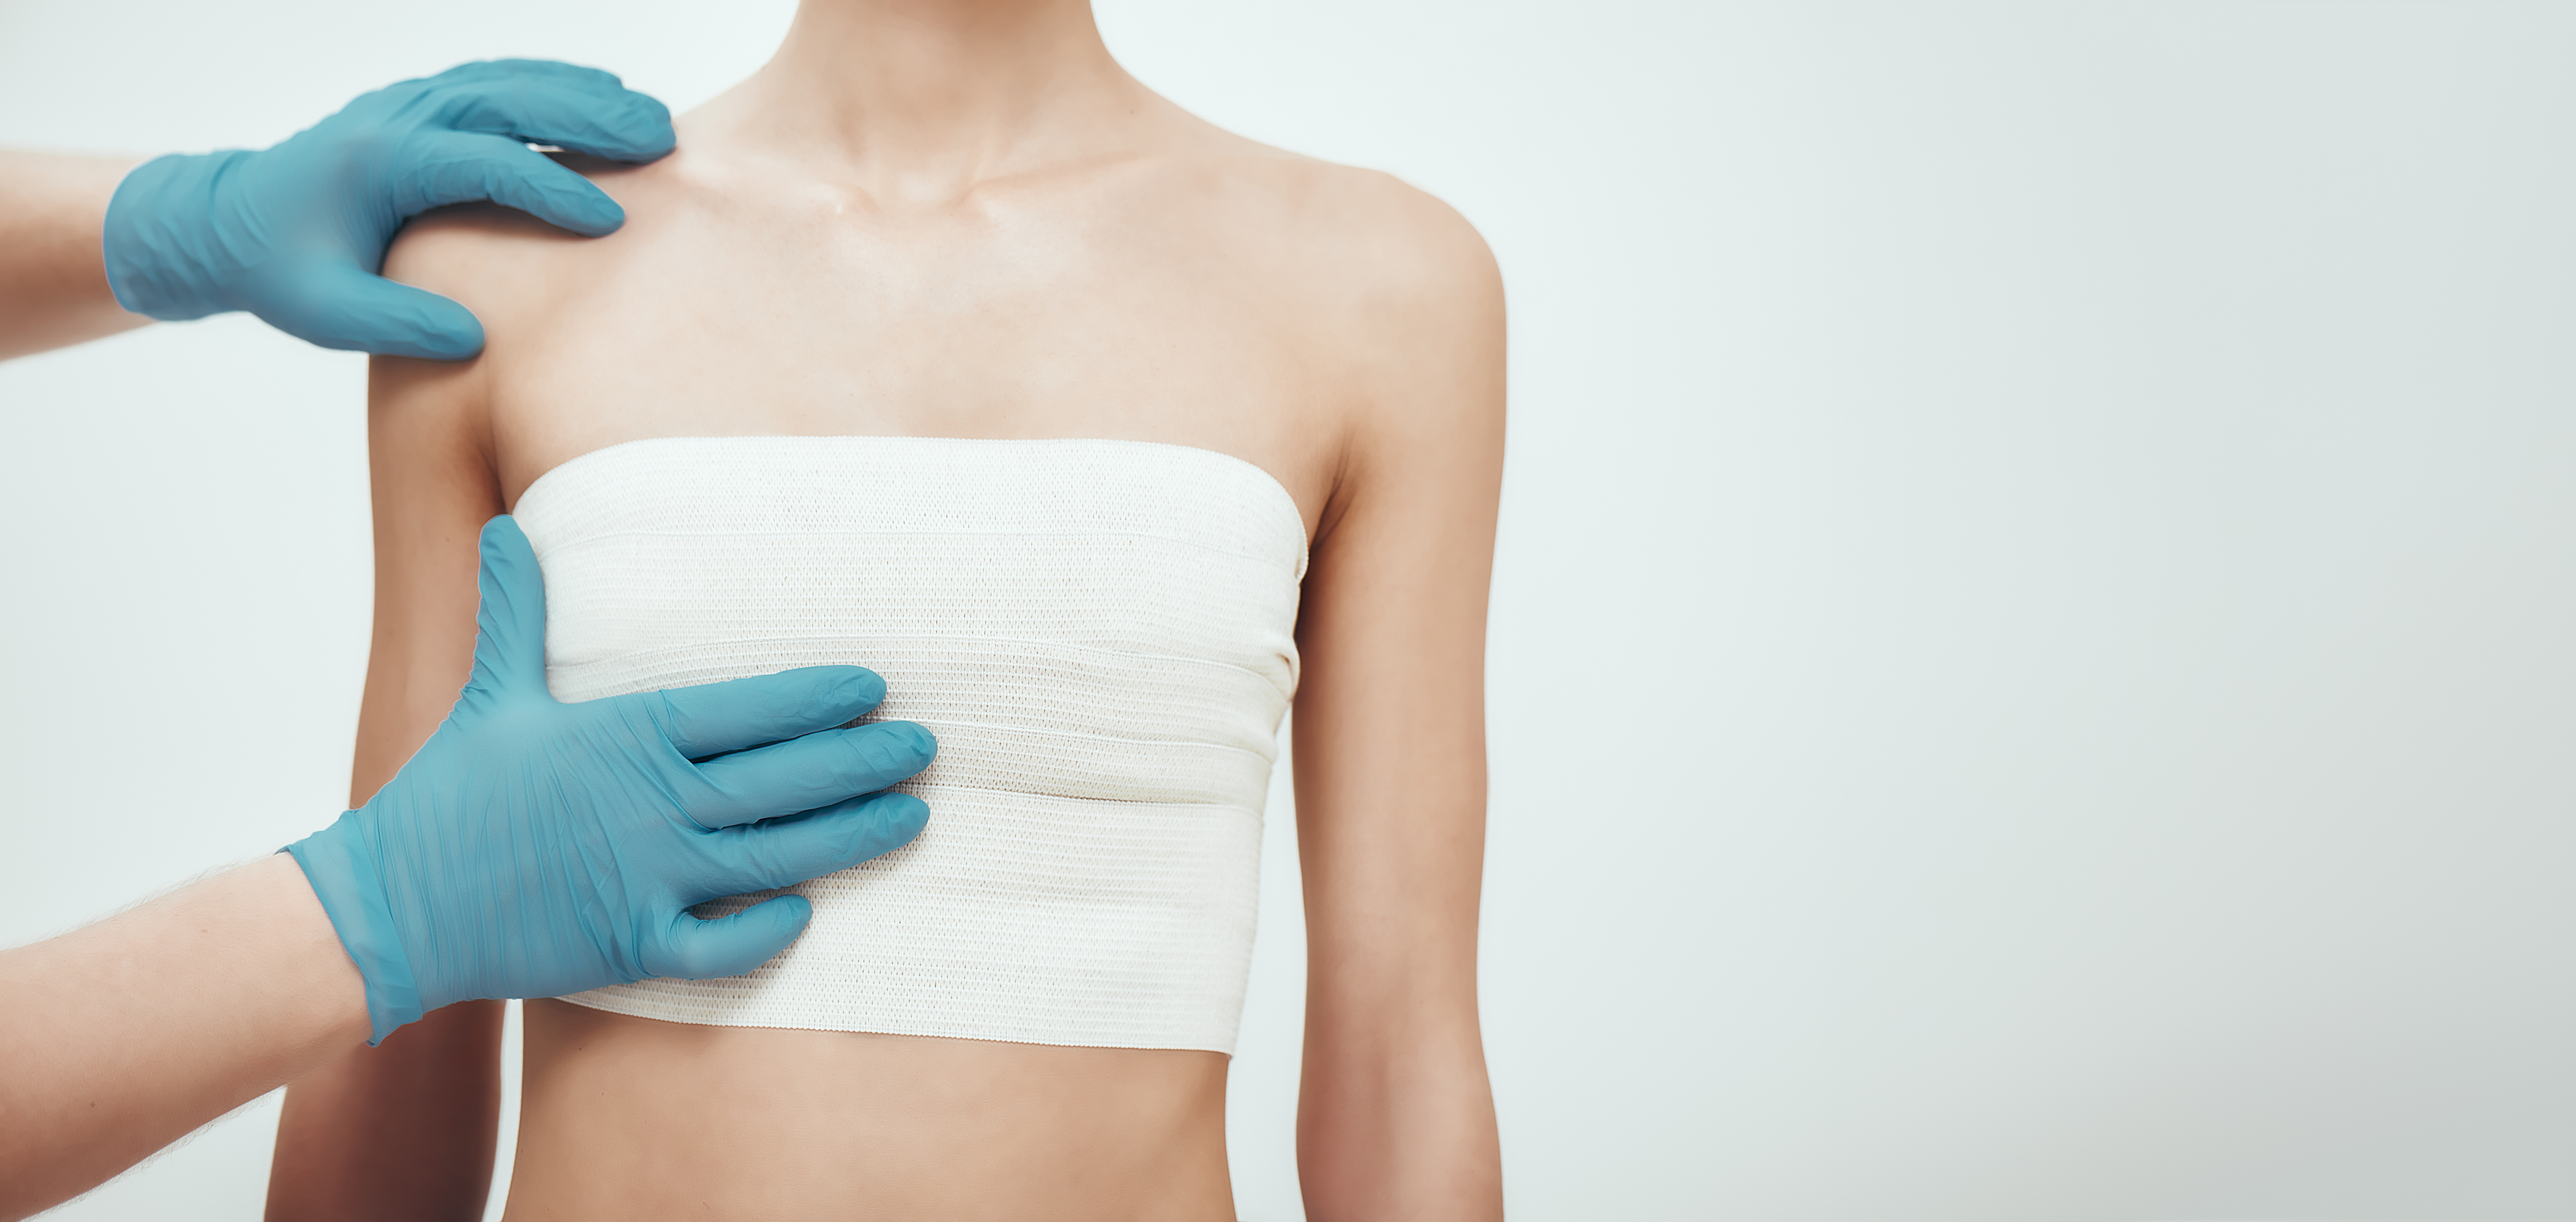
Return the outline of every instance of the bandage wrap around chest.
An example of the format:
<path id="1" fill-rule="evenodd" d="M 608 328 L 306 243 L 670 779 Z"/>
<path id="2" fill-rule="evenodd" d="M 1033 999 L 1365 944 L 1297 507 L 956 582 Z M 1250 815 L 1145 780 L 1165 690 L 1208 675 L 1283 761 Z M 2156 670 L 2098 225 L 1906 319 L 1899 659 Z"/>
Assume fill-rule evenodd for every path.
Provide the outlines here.
<path id="1" fill-rule="evenodd" d="M 1066 1045 L 1233 1050 L 1255 923 L 1260 825 L 1280 721 L 1296 684 L 1295 617 L 1306 552 L 1302 520 L 1288 493 L 1255 466 L 1211 451 L 1143 442 L 754 436 L 640 441 L 584 455 L 542 476 L 514 509 L 545 572 L 549 687 L 560 700 L 579 701 L 822 664 L 866 665 L 885 677 L 890 695 L 874 717 L 918 721 L 938 736 L 939 758 L 905 788 L 930 804 L 930 825 L 911 846 L 796 888 L 814 904 L 812 925 L 789 951 L 745 976 L 702 981 L 649 980 L 569 997 L 597 1009 L 684 1023 L 896 1033 Z M 701 905 L 704 917 L 738 911 L 756 895 Z"/>

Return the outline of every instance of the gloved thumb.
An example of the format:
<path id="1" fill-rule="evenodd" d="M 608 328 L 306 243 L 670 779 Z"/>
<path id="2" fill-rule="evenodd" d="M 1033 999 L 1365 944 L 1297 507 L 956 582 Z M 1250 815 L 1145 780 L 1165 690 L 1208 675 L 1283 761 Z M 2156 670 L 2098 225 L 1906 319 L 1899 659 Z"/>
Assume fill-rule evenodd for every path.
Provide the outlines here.
<path id="1" fill-rule="evenodd" d="M 702 921 L 683 911 L 674 915 L 663 955 L 646 955 L 644 968 L 658 978 L 702 979 L 739 975 L 753 970 L 785 950 L 805 928 L 811 917 L 811 903 L 803 897 L 791 894 L 778 896 L 726 917 Z"/>
<path id="2" fill-rule="evenodd" d="M 482 696 L 547 695 L 544 670 L 545 596 L 542 574 L 531 545 L 512 517 L 496 516 L 485 523 L 480 536 L 479 604 L 473 674 L 461 702 Z"/>
<path id="3" fill-rule="evenodd" d="M 326 348 L 438 360 L 462 360 L 478 354 L 484 345 L 483 329 L 470 310 L 446 297 L 379 277 L 349 263 L 322 258 L 299 260 L 253 278 L 243 294 L 251 311 L 280 330 Z"/>

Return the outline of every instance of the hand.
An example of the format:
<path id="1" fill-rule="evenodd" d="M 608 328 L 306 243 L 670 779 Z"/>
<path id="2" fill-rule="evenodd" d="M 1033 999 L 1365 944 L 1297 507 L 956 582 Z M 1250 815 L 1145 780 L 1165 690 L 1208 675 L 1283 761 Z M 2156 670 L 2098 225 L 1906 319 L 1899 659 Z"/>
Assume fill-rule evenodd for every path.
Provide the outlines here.
<path id="1" fill-rule="evenodd" d="M 436 206 L 486 200 L 507 205 L 584 236 L 604 236 L 623 225 L 623 209 L 590 182 L 526 146 L 538 142 L 617 161 L 647 162 L 670 152 L 676 142 L 666 107 L 605 72 L 547 61 L 476 62 L 373 92 L 271 149 L 160 157 L 127 174 L 112 198 L 105 223 L 104 251 L 109 282 L 124 309 L 170 321 L 244 309 L 291 334 L 328 348 L 448 360 L 470 358 L 483 348 L 483 330 L 471 312 L 451 299 L 379 278 L 385 249 L 407 219 Z"/>
<path id="2" fill-rule="evenodd" d="M 687 908 L 712 898 L 780 887 L 852 866 L 911 841 L 928 817 L 919 798 L 878 791 L 925 768 L 936 750 L 930 733 L 907 721 L 830 730 L 879 704 L 884 683 L 862 667 L 814 667 L 714 684 L 564 705 L 551 698 L 544 675 L 544 587 L 532 549 L 512 518 L 496 517 L 481 533 L 481 602 L 473 674 L 446 722 L 372 801 L 290 848 L 365 980 L 374 1042 L 433 1008 L 473 998 L 550 996 L 650 977 L 706 978 L 744 973 L 778 954 L 803 930 L 812 910 L 802 896 L 778 896 L 720 920 L 698 921 Z"/>

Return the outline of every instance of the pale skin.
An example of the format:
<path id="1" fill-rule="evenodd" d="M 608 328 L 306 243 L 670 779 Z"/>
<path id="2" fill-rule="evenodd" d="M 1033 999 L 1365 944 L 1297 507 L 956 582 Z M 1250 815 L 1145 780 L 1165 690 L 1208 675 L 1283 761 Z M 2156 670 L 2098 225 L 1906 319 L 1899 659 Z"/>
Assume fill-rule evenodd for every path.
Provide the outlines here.
<path id="1" fill-rule="evenodd" d="M 147 324 L 151 319 L 122 310 L 110 288 L 101 252 L 101 237 L 107 206 L 123 176 L 137 163 L 130 160 L 0 150 L 0 360 L 96 339 Z"/>
<path id="2" fill-rule="evenodd" d="M 69 936 L 0 953 L 0 995 L 57 998 L 47 1007 L 0 1016 L 0 1193 L 0 1216 L 17 1217 L 76 1195 L 202 1124 L 361 1045 L 369 1033 L 362 982 L 299 870 L 282 855 L 201 883 Z M 109 285 L 100 248 L 104 214 L 132 159 L 0 151 L 0 360 L 63 347 L 147 325 L 153 320 L 121 309 Z M 396 1037 L 416 1048 L 459 1037 L 480 1043 L 448 1054 L 497 1053 L 497 1034 L 476 1017 L 498 1011 L 493 1002 L 471 1002 L 433 1015 Z M 470 1097 L 463 1083 L 429 1097 Z M 497 1072 L 483 1096 L 497 1100 Z"/>
<path id="3" fill-rule="evenodd" d="M 0 953 L 0 997 L 45 999 L 0 1010 L 0 1218 L 21 1218 L 77 1195 L 203 1124 L 360 1046 L 371 1032 L 362 980 L 299 866 L 280 854 L 202 881 L 68 935 Z"/>
<path id="4" fill-rule="evenodd" d="M 1482 241 L 1453 211 L 1391 178 L 1280 153 L 1211 128 L 1143 88 L 1110 58 L 1081 0 L 809 0 L 770 66 L 680 123 L 680 152 L 648 167 L 580 166 L 628 209 L 624 231 L 587 242 L 490 208 L 423 218 L 395 245 L 386 273 L 462 300 L 485 322 L 490 347 L 460 366 L 379 358 L 371 382 L 379 613 L 354 780 L 360 799 L 382 783 L 443 717 L 472 654 L 476 527 L 558 463 L 618 442 L 667 435 L 861 435 L 1124 438 L 1202 447 L 1253 462 L 1290 490 L 1314 543 L 1300 614 L 1295 764 L 1310 957 L 1298 1162 L 1310 1218 L 1498 1218 L 1500 1159 L 1474 995 L 1484 808 L 1482 641 L 1503 438 L 1503 321 L 1500 279 Z M 1229 1219 L 1222 1055 L 668 1024 L 540 1001 L 528 1005 L 525 1094 L 510 1208 L 513 1217 L 754 1216 Z M 499 1013 L 458 1006 L 296 1083 L 281 1125 L 270 1217 L 473 1217 L 491 1156 L 490 1053 Z"/>
<path id="5" fill-rule="evenodd" d="M 370 1034 L 362 982 L 299 868 L 278 856 L 203 881 L 63 937 L 0 952 L 0 997 L 48 999 L 45 1005 L 0 1008 L 0 1184 L 0 1217 L 17 1218 L 69 1199 L 209 1120 L 333 1058 Z M 120 309 L 109 287 L 100 252 L 101 225 L 115 186 L 134 163 L 128 160 L 0 151 L 0 360 L 94 339 L 151 321 Z"/>

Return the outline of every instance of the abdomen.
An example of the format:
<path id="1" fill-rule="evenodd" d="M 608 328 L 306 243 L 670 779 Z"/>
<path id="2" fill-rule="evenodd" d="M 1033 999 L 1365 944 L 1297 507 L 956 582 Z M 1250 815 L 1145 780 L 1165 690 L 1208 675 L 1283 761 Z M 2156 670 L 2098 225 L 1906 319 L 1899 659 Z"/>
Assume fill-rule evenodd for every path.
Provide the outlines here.
<path id="1" fill-rule="evenodd" d="M 507 1213 L 510 1219 L 723 1219 L 1156 1220 L 1208 1222 L 1234 1218 L 1222 1133 L 1227 1056 L 1205 1051 L 1080 1048 L 858 1033 L 718 1027 L 634 1018 L 553 1001 L 528 1002 L 521 1125 Z"/>

